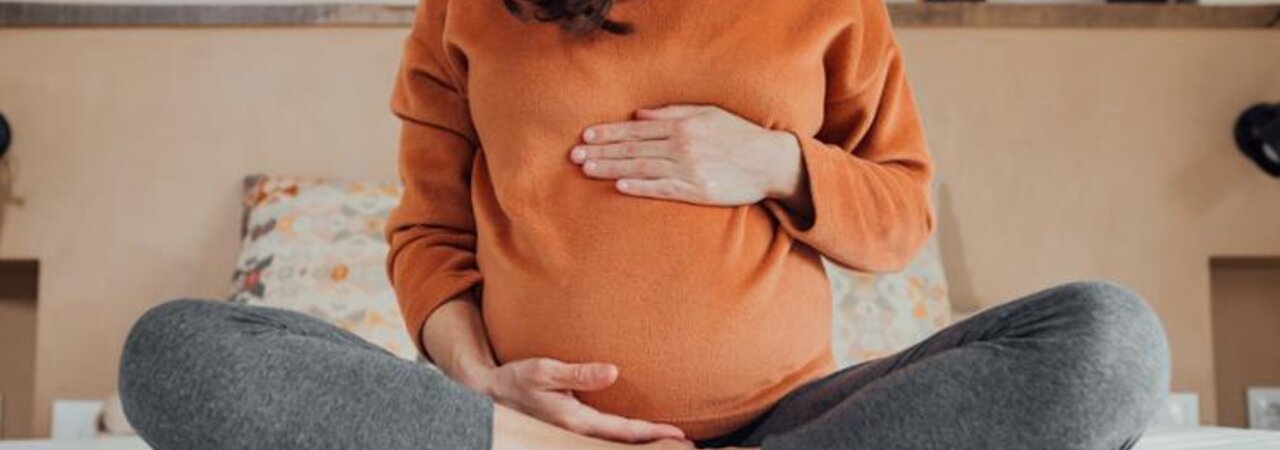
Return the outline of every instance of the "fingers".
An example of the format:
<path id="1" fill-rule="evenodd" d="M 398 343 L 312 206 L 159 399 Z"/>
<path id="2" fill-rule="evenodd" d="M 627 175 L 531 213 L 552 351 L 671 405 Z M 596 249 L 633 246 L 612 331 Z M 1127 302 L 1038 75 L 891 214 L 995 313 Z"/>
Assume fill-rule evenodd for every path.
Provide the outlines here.
<path id="1" fill-rule="evenodd" d="M 643 108 L 635 111 L 636 120 L 605 123 L 591 126 L 583 130 L 582 137 L 585 142 L 595 144 L 614 142 L 652 140 L 668 138 L 679 133 L 686 119 L 697 115 L 723 111 L 719 107 L 711 105 L 679 104 L 649 109 Z"/>
<path id="2" fill-rule="evenodd" d="M 582 137 L 585 142 L 595 144 L 614 142 L 664 139 L 675 133 L 675 123 L 671 121 L 659 120 L 637 120 L 599 124 L 584 129 Z"/>
<path id="3" fill-rule="evenodd" d="M 590 391 L 602 389 L 614 383 L 618 375 L 618 369 L 611 364 L 599 363 L 593 363 L 571 364 L 547 358 L 539 358 L 530 361 L 525 376 L 528 383 L 536 388 L 550 390 L 561 390 Z"/>
<path id="4" fill-rule="evenodd" d="M 633 443 L 654 441 L 661 439 L 684 439 L 684 432 L 676 427 L 666 424 L 659 424 L 636 419 L 631 419 L 611 414 L 602 413 L 585 405 L 580 404 L 577 413 L 565 419 L 564 427 L 575 432 L 608 440 Z"/>
<path id="5" fill-rule="evenodd" d="M 652 179 L 644 179 L 624 178 L 619 180 L 614 184 L 620 192 L 630 195 L 662 199 L 692 201 L 697 198 L 695 186 L 682 180 L 672 178 Z"/>
<path id="6" fill-rule="evenodd" d="M 671 140 L 654 140 L 650 141 L 627 142 L 597 145 L 576 145 L 570 153 L 570 158 L 573 162 L 578 163 L 594 159 L 620 159 L 653 158 L 676 159 L 678 148 Z"/>
<path id="7" fill-rule="evenodd" d="M 671 177 L 677 174 L 679 170 L 679 165 L 672 161 L 661 159 L 632 159 L 630 160 L 589 160 L 583 164 L 582 169 L 585 175 L 594 178 L 608 179 L 629 178 L 647 179 Z"/>
<path id="8" fill-rule="evenodd" d="M 587 428 L 579 432 L 585 434 L 615 441 L 630 442 L 647 442 L 662 439 L 684 439 L 684 434 L 680 429 L 670 425 L 653 423 L 635 419 L 629 419 L 613 415 L 598 413 L 598 420 L 589 423 Z"/>
<path id="9" fill-rule="evenodd" d="M 661 424 L 604 413 L 584 404 L 567 391 L 590 391 L 604 388 L 615 382 L 618 376 L 617 366 L 605 363 L 567 363 L 548 358 L 535 358 L 509 363 L 503 366 L 510 369 L 516 376 L 512 386 L 522 394 L 507 396 L 504 404 L 513 405 L 517 410 L 577 433 L 613 441 L 636 443 L 668 439 L 685 440 L 683 430 L 668 424 Z"/>

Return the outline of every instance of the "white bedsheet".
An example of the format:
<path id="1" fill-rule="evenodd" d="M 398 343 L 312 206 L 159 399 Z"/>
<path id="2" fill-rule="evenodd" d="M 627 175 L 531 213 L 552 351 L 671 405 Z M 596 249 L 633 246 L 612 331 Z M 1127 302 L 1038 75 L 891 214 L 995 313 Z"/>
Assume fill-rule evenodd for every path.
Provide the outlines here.
<path id="1" fill-rule="evenodd" d="M 1201 427 L 1191 428 L 1153 427 L 1147 431 L 1134 450 L 1205 450 L 1210 449 L 1219 450 L 1280 450 L 1280 432 L 1242 429 L 1235 428 Z"/>
<path id="2" fill-rule="evenodd" d="M 150 447 L 137 437 L 114 437 L 88 440 L 75 440 L 61 441 L 39 440 L 11 441 L 0 441 L 0 449 L 7 450 L 130 450 L 150 450 Z"/>
<path id="3" fill-rule="evenodd" d="M 1134 449 L 1138 450 L 1280 450 L 1280 432 L 1274 432 L 1228 428 L 1201 427 L 1197 428 L 1151 428 Z M 0 441 L 0 450 L 151 450 L 139 438 L 123 437 L 78 441 Z"/>

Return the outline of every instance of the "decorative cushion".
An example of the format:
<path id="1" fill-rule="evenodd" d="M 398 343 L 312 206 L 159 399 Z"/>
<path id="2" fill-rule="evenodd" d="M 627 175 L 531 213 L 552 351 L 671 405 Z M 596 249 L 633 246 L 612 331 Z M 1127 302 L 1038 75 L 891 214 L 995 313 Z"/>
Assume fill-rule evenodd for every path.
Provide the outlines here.
<path id="1" fill-rule="evenodd" d="M 353 333 L 405 359 L 416 359 L 416 349 L 404 329 L 399 308 L 385 272 L 385 259 L 388 249 L 383 232 L 385 220 L 401 195 L 400 184 L 391 182 L 333 181 L 316 178 L 256 175 L 246 178 L 241 250 L 233 277 L 230 301 L 295 310 L 323 319 Z"/>
<path id="2" fill-rule="evenodd" d="M 892 354 L 926 338 L 949 324 L 951 313 L 947 282 L 940 258 L 936 232 L 905 270 L 896 273 L 872 275 L 844 268 L 823 258 L 823 263 L 832 287 L 834 312 L 833 317 L 833 346 L 838 367 L 847 367 L 860 362 Z M 939 185 L 935 182 L 933 187 L 936 194 Z"/>

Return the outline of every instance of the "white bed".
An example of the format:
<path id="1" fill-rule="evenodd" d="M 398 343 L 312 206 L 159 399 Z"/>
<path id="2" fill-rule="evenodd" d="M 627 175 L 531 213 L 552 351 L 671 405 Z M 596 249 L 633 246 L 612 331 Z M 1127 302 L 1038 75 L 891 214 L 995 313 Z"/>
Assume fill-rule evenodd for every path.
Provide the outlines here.
<path id="1" fill-rule="evenodd" d="M 1280 449 L 1280 432 L 1242 429 L 1235 428 L 1201 427 L 1184 428 L 1166 427 L 1154 427 L 1150 428 L 1134 449 L 1139 450 L 1189 450 L 1193 449 L 1254 450 Z"/>
<path id="2" fill-rule="evenodd" d="M 87 440 L 72 440 L 64 441 L 34 440 L 0 441 L 0 449 L 7 450 L 128 450 L 151 450 L 141 439 L 134 437 L 112 437 Z"/>
<path id="3" fill-rule="evenodd" d="M 1280 432 L 1210 427 L 1184 428 L 1159 427 L 1150 429 L 1134 450 L 1280 450 Z M 0 450 L 151 450 L 140 439 L 132 437 L 115 437 L 101 439 L 78 441 L 0 441 Z"/>

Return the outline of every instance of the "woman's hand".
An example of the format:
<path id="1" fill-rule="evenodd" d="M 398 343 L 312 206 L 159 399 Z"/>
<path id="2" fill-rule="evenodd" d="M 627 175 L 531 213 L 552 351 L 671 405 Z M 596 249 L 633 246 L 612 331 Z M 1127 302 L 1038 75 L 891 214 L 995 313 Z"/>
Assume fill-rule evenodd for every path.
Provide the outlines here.
<path id="1" fill-rule="evenodd" d="M 805 196 L 801 154 L 798 141 L 788 132 L 767 129 L 713 105 L 672 105 L 660 108 L 638 110 L 635 115 L 638 120 L 599 124 L 586 128 L 582 136 L 585 143 L 574 147 L 570 153 L 570 160 L 581 165 L 583 171 L 588 177 L 616 180 L 616 188 L 624 194 L 682 201 L 699 204 L 730 206 L 751 204 L 766 198 L 780 198 L 789 205 Z"/>
<path id="2" fill-rule="evenodd" d="M 619 375 L 616 366 L 600 363 L 570 364 L 547 358 L 535 358 L 509 362 L 489 371 L 479 387 L 501 404 L 544 421 L 581 434 L 614 441 L 636 443 L 667 439 L 684 440 L 683 431 L 671 425 L 659 424 L 602 413 L 582 403 L 574 397 L 573 391 L 590 391 L 602 389 L 614 383 Z"/>

